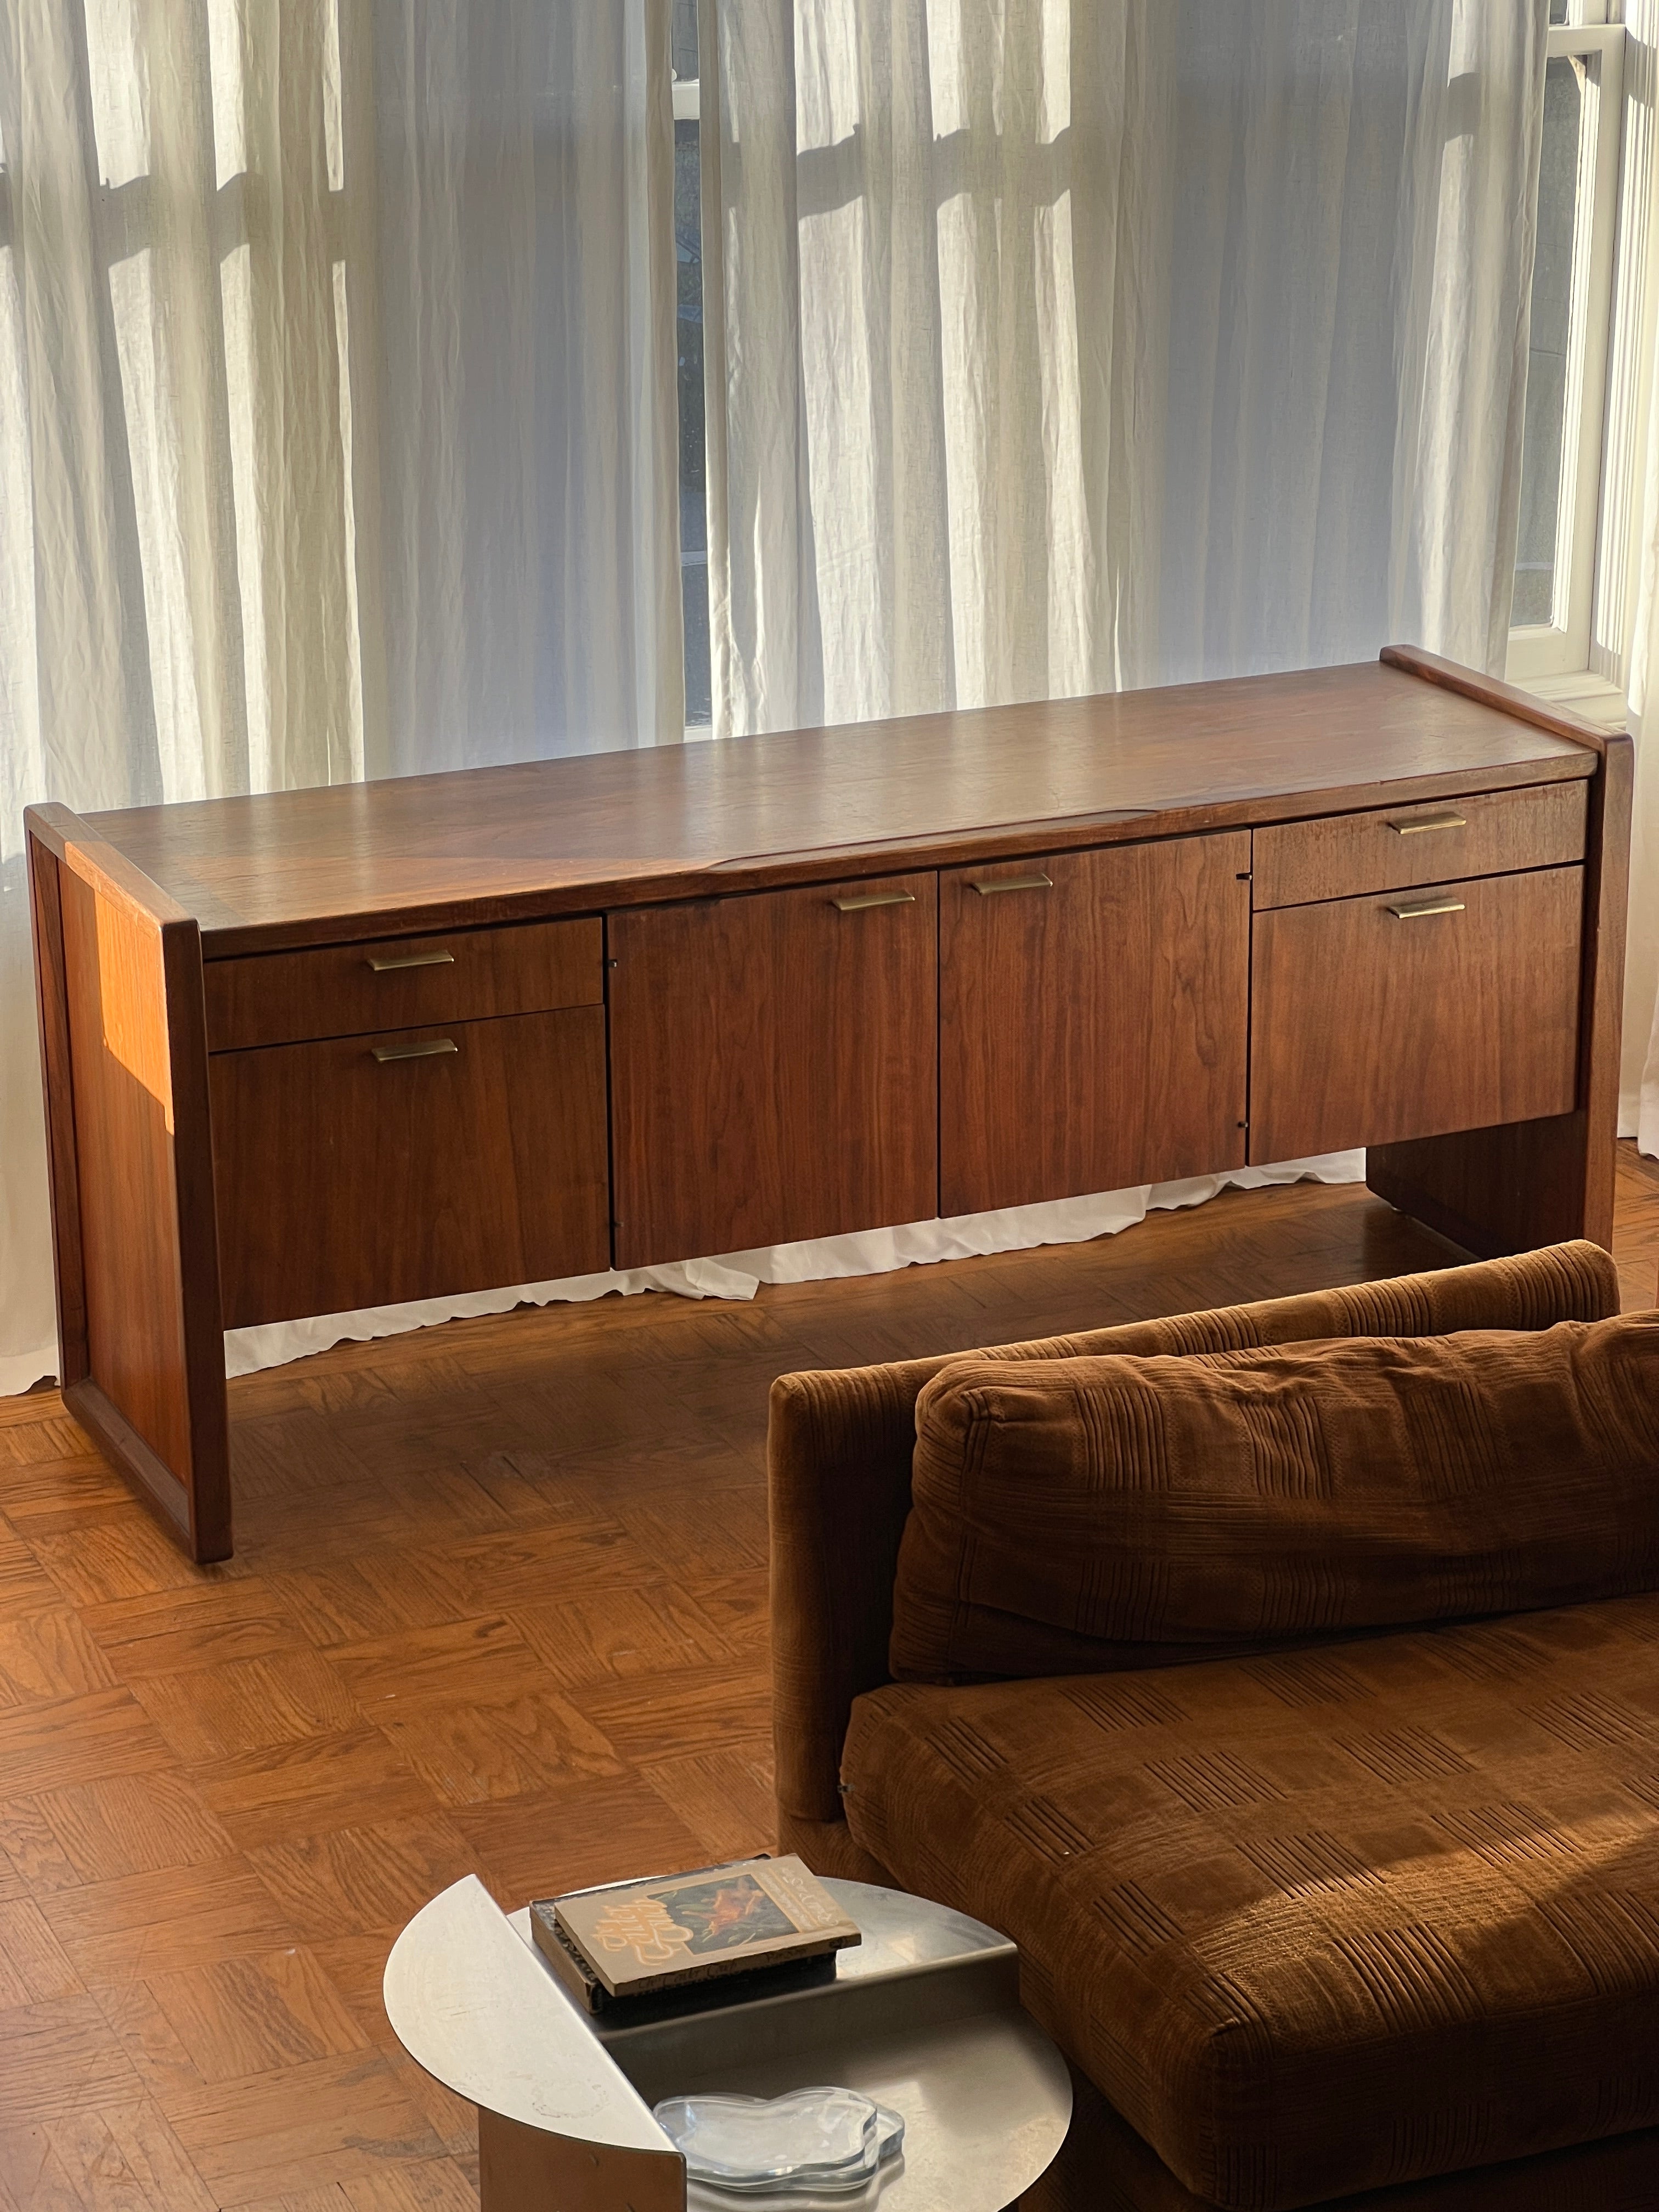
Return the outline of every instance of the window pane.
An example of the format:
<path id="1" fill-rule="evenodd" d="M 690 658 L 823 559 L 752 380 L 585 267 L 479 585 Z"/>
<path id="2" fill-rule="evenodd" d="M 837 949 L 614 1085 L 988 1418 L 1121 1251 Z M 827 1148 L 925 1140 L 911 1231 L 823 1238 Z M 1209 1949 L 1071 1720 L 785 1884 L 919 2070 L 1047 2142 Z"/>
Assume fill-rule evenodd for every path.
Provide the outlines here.
<path id="1" fill-rule="evenodd" d="M 675 220 L 678 266 L 678 353 L 681 553 L 685 650 L 687 726 L 708 726 L 712 720 L 708 577 L 700 177 L 700 124 L 695 120 L 675 121 Z M 683 83 L 696 80 L 697 73 L 696 0 L 674 0 L 672 35 L 673 72 Z"/>
<path id="2" fill-rule="evenodd" d="M 690 82 L 697 78 L 699 67 L 696 0 L 673 0 L 671 34 L 672 47 L 671 64 L 674 76 L 682 82 Z M 1565 5 L 1565 0 L 1557 0 L 1557 4 Z"/>
<path id="3" fill-rule="evenodd" d="M 1525 414 L 1518 544 L 1511 624 L 1547 624 L 1551 620 L 1559 560 L 1561 556 L 1559 496 L 1564 441 L 1566 435 L 1567 356 L 1578 192 L 1579 149 L 1583 103 L 1579 68 L 1569 58 L 1557 58 L 1547 63 Z"/>

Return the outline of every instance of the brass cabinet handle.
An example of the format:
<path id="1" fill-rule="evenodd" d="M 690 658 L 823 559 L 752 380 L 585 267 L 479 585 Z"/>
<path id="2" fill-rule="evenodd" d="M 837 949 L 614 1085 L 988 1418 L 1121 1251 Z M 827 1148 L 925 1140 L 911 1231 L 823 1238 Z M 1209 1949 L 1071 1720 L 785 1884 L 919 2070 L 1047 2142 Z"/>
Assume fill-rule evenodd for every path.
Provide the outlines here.
<path id="1" fill-rule="evenodd" d="M 1386 826 L 1395 834 L 1401 836 L 1461 829 L 1467 826 L 1467 818 L 1455 812 L 1445 812 L 1438 815 L 1415 818 L 1401 822 L 1389 822 Z"/>
<path id="2" fill-rule="evenodd" d="M 843 913 L 850 913 L 883 907 L 916 902 L 915 895 L 899 891 L 884 892 L 834 898 L 831 902 L 837 910 Z"/>
<path id="3" fill-rule="evenodd" d="M 410 1060 L 459 1054 L 459 1046 L 450 1038 L 440 1038 L 404 1045 L 376 1045 L 370 1048 L 374 1058 L 381 1064 Z"/>
<path id="4" fill-rule="evenodd" d="M 418 954 L 391 957 L 367 956 L 366 964 L 377 973 L 454 963 L 454 954 L 446 951 L 435 951 Z"/>
<path id="5" fill-rule="evenodd" d="M 1466 910 L 1466 902 L 1461 900 L 1437 900 L 1409 904 L 1389 904 L 1385 910 L 1401 921 L 1419 918 L 1457 913 Z"/>
<path id="6" fill-rule="evenodd" d="M 1053 888 L 1053 880 L 1044 872 L 1024 876 L 999 878 L 969 878 L 970 887 L 981 896 L 1004 892 Z"/>

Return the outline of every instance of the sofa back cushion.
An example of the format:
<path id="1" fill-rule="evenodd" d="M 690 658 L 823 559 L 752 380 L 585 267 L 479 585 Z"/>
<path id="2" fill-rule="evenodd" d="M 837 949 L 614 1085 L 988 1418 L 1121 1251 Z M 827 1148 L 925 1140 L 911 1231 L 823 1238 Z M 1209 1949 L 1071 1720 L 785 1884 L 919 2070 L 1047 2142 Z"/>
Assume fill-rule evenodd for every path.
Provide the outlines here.
<path id="1" fill-rule="evenodd" d="M 1563 1604 L 1659 1587 L 1659 1313 L 1525 1332 L 1475 1331 L 1440 1337 L 1337 1340 L 1185 1357 L 1107 1356 L 1028 1364 L 968 1357 L 940 1371 L 917 1399 L 912 1508 L 900 1545 L 890 1660 L 895 1679 L 933 1680 L 1091 1672 L 1261 1650 L 1283 1642 Z"/>

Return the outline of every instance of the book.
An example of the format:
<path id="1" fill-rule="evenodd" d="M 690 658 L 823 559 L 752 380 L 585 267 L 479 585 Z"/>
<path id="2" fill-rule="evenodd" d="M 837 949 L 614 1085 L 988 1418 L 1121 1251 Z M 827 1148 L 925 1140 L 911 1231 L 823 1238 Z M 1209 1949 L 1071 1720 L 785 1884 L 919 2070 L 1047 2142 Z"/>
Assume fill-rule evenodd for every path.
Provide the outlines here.
<path id="1" fill-rule="evenodd" d="M 649 1996 L 730 1976 L 810 1961 L 860 1942 L 860 1931 L 798 1856 L 763 1857 L 582 1891 L 532 1905 L 532 1938 L 567 1988 L 589 2013 L 602 2011 L 610 2001 Z"/>
<path id="2" fill-rule="evenodd" d="M 606 1994 L 598 1978 L 558 1928 L 554 1915 L 554 1900 L 532 1900 L 530 1908 L 532 1938 L 565 1989 L 587 2013 L 597 2014 L 605 2009 Z"/>
<path id="3" fill-rule="evenodd" d="M 612 1997 L 556 1924 L 551 1899 L 532 1901 L 530 1910 L 532 1938 L 557 1980 L 601 2033 L 689 2016 L 726 2005 L 797 1990 L 836 1979 L 834 1953 L 817 1954 L 776 1966 L 762 1965 L 709 1981 L 699 1981 L 652 1994 Z"/>

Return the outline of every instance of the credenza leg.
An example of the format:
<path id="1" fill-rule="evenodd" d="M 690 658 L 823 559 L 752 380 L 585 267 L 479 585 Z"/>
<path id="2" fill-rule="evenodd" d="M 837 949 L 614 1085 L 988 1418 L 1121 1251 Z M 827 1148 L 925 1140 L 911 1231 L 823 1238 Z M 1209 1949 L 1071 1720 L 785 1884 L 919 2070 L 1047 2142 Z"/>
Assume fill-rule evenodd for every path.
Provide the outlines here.
<path id="1" fill-rule="evenodd" d="M 1613 1162 L 1610 1142 L 1593 1165 L 1587 1115 L 1582 1110 L 1567 1115 L 1370 1149 L 1366 1154 L 1366 1182 L 1379 1196 L 1482 1259 L 1496 1257 L 1580 1237 L 1611 1246 Z"/>

